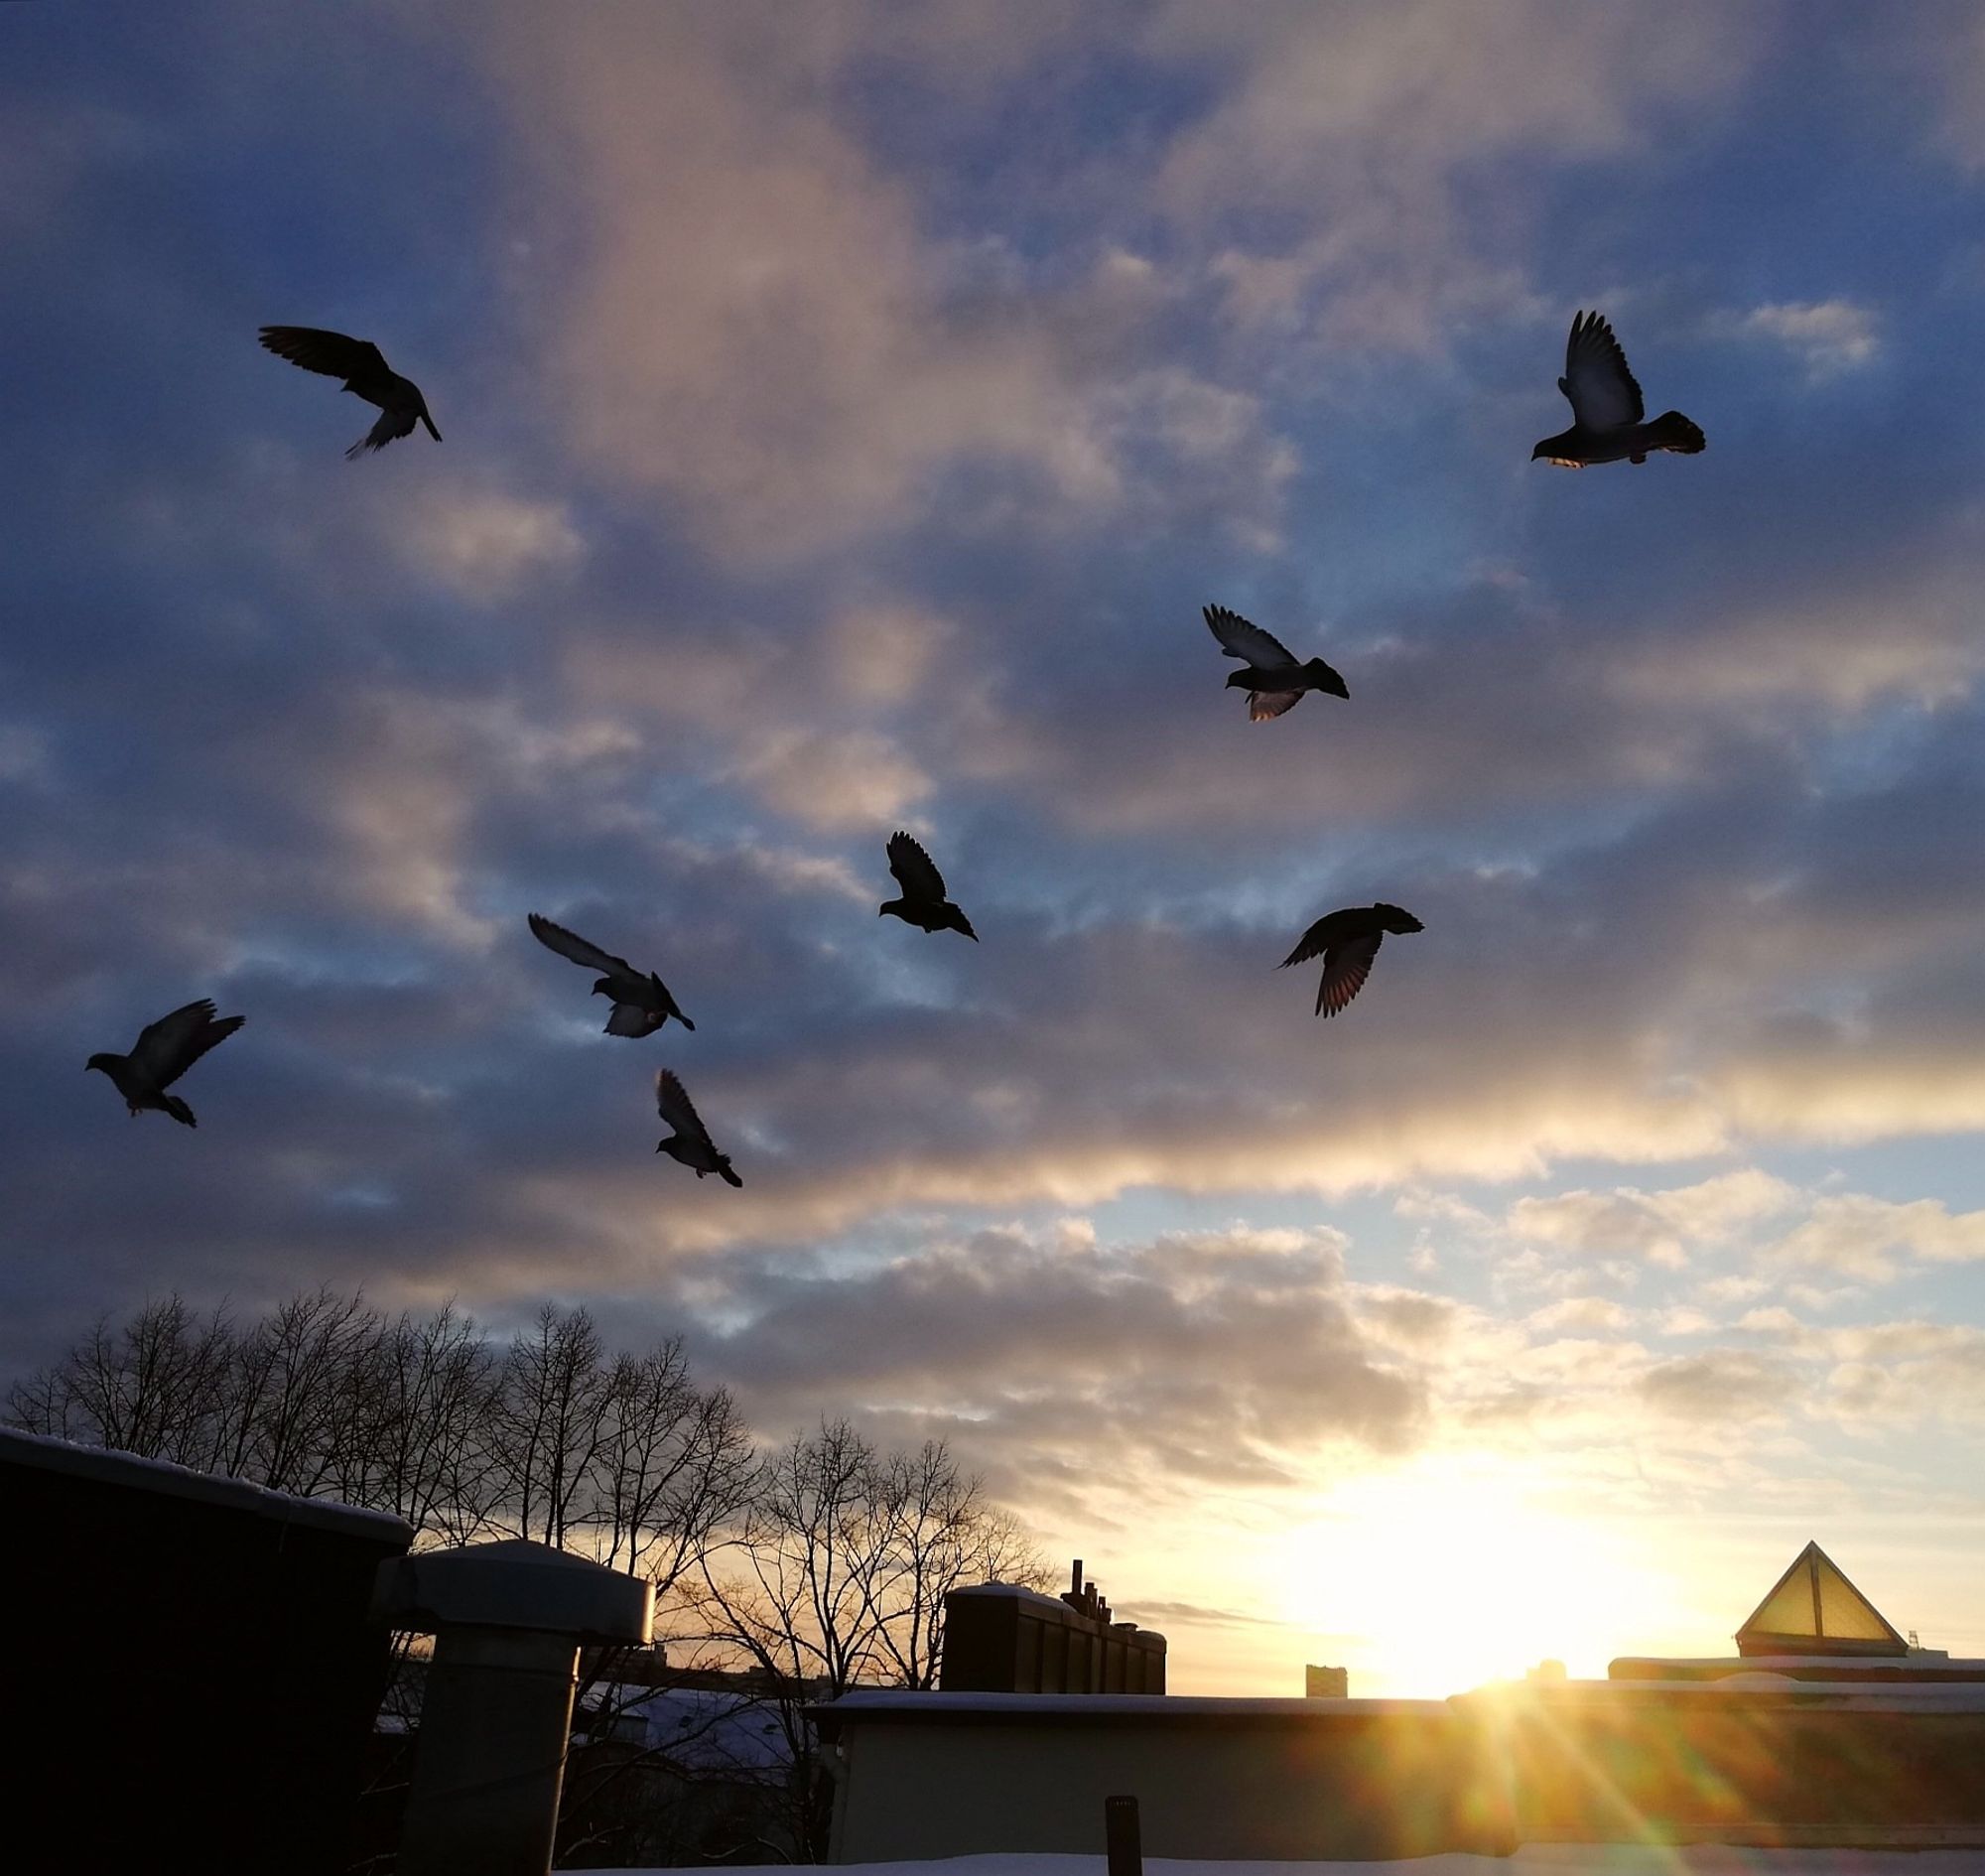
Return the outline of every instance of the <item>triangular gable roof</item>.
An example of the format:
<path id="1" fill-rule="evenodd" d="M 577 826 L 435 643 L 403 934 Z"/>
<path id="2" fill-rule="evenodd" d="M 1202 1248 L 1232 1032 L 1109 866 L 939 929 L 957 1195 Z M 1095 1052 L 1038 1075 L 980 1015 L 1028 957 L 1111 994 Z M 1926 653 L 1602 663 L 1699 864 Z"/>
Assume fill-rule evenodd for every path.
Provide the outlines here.
<path id="1" fill-rule="evenodd" d="M 1809 1541 L 1735 1636 L 1740 1655 L 1824 1654 L 1906 1656 L 1909 1645 L 1813 1541 Z"/>

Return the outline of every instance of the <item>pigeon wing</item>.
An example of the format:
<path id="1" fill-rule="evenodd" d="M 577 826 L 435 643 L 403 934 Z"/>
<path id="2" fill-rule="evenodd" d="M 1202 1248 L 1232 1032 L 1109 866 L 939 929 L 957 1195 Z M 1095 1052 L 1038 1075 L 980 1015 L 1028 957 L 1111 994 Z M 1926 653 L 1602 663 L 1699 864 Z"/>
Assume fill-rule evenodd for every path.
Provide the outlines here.
<path id="1" fill-rule="evenodd" d="M 947 896 L 943 877 L 923 848 L 905 832 L 899 831 L 892 835 L 886 845 L 889 869 L 907 900 L 942 902 Z"/>
<path id="2" fill-rule="evenodd" d="M 403 407 L 395 409 L 385 409 L 367 434 L 348 448 L 344 454 L 347 460 L 353 460 L 365 453 L 377 451 L 392 441 L 411 435 L 418 419 L 418 411 Z"/>
<path id="3" fill-rule="evenodd" d="M 530 929 L 539 942 L 554 952 L 583 967 L 603 974 L 638 980 L 638 975 L 625 960 L 607 953 L 571 931 L 536 913 L 529 913 L 528 920 Z"/>
<path id="4" fill-rule="evenodd" d="M 1312 960 L 1357 934 L 1361 920 L 1370 920 L 1368 908 L 1354 907 L 1328 914 L 1314 922 L 1306 931 L 1279 969 Z"/>
<path id="5" fill-rule="evenodd" d="M 1250 692 L 1250 720 L 1256 722 L 1268 721 L 1278 717 L 1294 707 L 1300 700 L 1302 692 Z"/>
<path id="6" fill-rule="evenodd" d="M 1317 1012 L 1327 1017 L 1339 1013 L 1356 996 L 1368 978 L 1384 936 L 1383 932 L 1376 930 L 1334 945 L 1326 952 L 1316 1005 Z"/>
<path id="7" fill-rule="evenodd" d="M 671 1071 L 665 1069 L 658 1072 L 656 1084 L 657 1107 L 661 1118 L 676 1134 L 698 1141 L 714 1154 L 714 1142 L 692 1104 L 685 1088 L 677 1076 Z"/>
<path id="8" fill-rule="evenodd" d="M 343 379 L 361 378 L 373 373 L 388 373 L 387 363 L 374 343 L 321 329 L 284 326 L 266 326 L 260 329 L 260 342 L 275 354 L 307 370 Z"/>
<path id="9" fill-rule="evenodd" d="M 1596 312 L 1579 314 L 1573 321 L 1567 344 L 1565 375 L 1558 386 L 1570 402 L 1579 428 L 1604 433 L 1644 421 L 1645 399 L 1608 322 Z"/>
<path id="10" fill-rule="evenodd" d="M 210 1000 L 200 1000 L 184 1006 L 148 1025 L 140 1034 L 129 1056 L 134 1068 L 156 1088 L 163 1089 L 182 1076 L 200 1057 L 240 1027 L 246 1019 L 240 1015 L 215 1020 L 215 1006 Z"/>
<path id="11" fill-rule="evenodd" d="M 1225 607 L 1210 605 L 1203 607 L 1204 618 L 1228 656 L 1242 659 L 1252 666 L 1264 669 L 1292 665 L 1295 661 L 1285 647 L 1268 632 Z"/>

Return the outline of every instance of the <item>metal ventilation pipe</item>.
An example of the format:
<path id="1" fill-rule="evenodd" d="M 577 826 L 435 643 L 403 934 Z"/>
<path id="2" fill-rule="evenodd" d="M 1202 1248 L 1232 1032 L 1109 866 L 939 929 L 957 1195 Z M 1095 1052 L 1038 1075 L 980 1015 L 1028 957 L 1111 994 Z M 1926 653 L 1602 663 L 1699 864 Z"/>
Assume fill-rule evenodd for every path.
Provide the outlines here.
<path id="1" fill-rule="evenodd" d="M 552 1858 L 581 1645 L 646 1645 L 652 1637 L 653 1585 L 543 1544 L 519 1540 L 390 1559 L 377 1571 L 372 1613 L 394 1627 L 435 1634 L 398 1863 L 404 1876 L 547 1876 Z"/>

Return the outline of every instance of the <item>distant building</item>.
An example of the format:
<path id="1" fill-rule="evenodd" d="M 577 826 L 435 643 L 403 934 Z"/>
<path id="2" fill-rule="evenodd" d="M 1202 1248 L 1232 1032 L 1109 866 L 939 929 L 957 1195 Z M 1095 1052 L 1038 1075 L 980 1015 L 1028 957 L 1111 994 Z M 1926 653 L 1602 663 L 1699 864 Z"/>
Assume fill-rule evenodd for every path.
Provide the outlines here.
<path id="1" fill-rule="evenodd" d="M 1341 1667 L 1305 1665 L 1305 1697 L 1313 1699 L 1321 1698 L 1344 1699 L 1349 1697 L 1348 1682 L 1348 1669 Z"/>
<path id="2" fill-rule="evenodd" d="M 1014 1584 L 989 1583 L 952 1591 L 946 1598 L 940 1691 L 981 1693 L 1164 1694 L 1167 1640 L 1163 1635 L 1115 1620 L 1094 1582 L 1084 1583 L 1082 1559 L 1074 1560 L 1071 1589 L 1056 1599 Z"/>

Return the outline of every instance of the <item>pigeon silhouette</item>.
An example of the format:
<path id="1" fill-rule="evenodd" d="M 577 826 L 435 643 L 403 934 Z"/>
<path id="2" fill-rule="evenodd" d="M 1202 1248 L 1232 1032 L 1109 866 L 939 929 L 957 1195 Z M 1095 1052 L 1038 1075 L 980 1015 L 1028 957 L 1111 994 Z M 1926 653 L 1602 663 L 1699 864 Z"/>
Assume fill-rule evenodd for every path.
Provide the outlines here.
<path id="1" fill-rule="evenodd" d="M 889 868 L 901 890 L 901 896 L 880 904 L 877 916 L 892 914 L 928 933 L 954 929 L 977 942 L 977 935 L 963 911 L 947 899 L 945 881 L 923 848 L 908 833 L 898 830 L 886 844 Z"/>
<path id="2" fill-rule="evenodd" d="M 382 414 L 368 434 L 344 452 L 348 461 L 412 433 L 418 420 L 438 442 L 442 440 L 417 385 L 391 370 L 374 343 L 321 329 L 285 326 L 266 326 L 260 329 L 260 341 L 268 350 L 307 370 L 345 380 L 341 388 L 380 408 Z"/>
<path id="3" fill-rule="evenodd" d="M 1269 721 L 1292 709 L 1306 690 L 1324 691 L 1348 700 L 1348 689 L 1341 674 L 1319 657 L 1298 664 L 1282 644 L 1269 633 L 1223 606 L 1203 606 L 1205 620 L 1228 656 L 1245 660 L 1248 668 L 1229 674 L 1226 687 L 1248 689 L 1250 721 Z"/>
<path id="4" fill-rule="evenodd" d="M 1579 312 L 1572 323 L 1567 345 L 1565 373 L 1557 385 L 1573 406 L 1573 427 L 1534 445 L 1531 459 L 1573 469 L 1627 459 L 1638 466 L 1654 451 L 1696 454 L 1707 448 L 1703 431 L 1679 411 L 1668 411 L 1651 423 L 1645 422 L 1645 400 L 1608 322 L 1596 312 Z"/>
<path id="5" fill-rule="evenodd" d="M 529 928 L 542 945 L 571 961 L 602 974 L 594 987 L 594 994 L 611 997 L 613 1006 L 602 1033 L 626 1037 L 644 1037 L 662 1028 L 671 1015 L 692 1032 L 696 1025 L 684 1014 L 658 976 L 651 972 L 643 976 L 621 958 L 611 955 L 536 912 L 528 914 Z"/>
<path id="6" fill-rule="evenodd" d="M 656 1151 L 666 1153 L 695 1171 L 700 1180 L 713 1171 L 733 1187 L 741 1188 L 743 1181 L 734 1171 L 729 1156 L 718 1152 L 678 1076 L 665 1068 L 657 1074 L 656 1093 L 659 1115 L 675 1132 L 657 1144 Z"/>
<path id="7" fill-rule="evenodd" d="M 1279 968 L 1285 968 L 1322 956 L 1325 961 L 1316 1003 L 1316 1013 L 1332 1017 L 1346 1007 L 1366 982 L 1386 933 L 1411 934 L 1425 929 L 1420 921 L 1399 907 L 1383 901 L 1367 907 L 1346 908 L 1324 916 L 1311 925 Z"/>
<path id="8" fill-rule="evenodd" d="M 216 1020 L 214 1003 L 201 999 L 183 1006 L 143 1028 L 128 1056 L 103 1051 L 89 1057 L 84 1068 L 105 1073 L 124 1100 L 133 1119 L 147 1108 L 164 1112 L 186 1127 L 197 1128 L 197 1119 L 185 1100 L 163 1092 L 199 1058 L 242 1026 L 246 1017 L 236 1015 Z"/>

